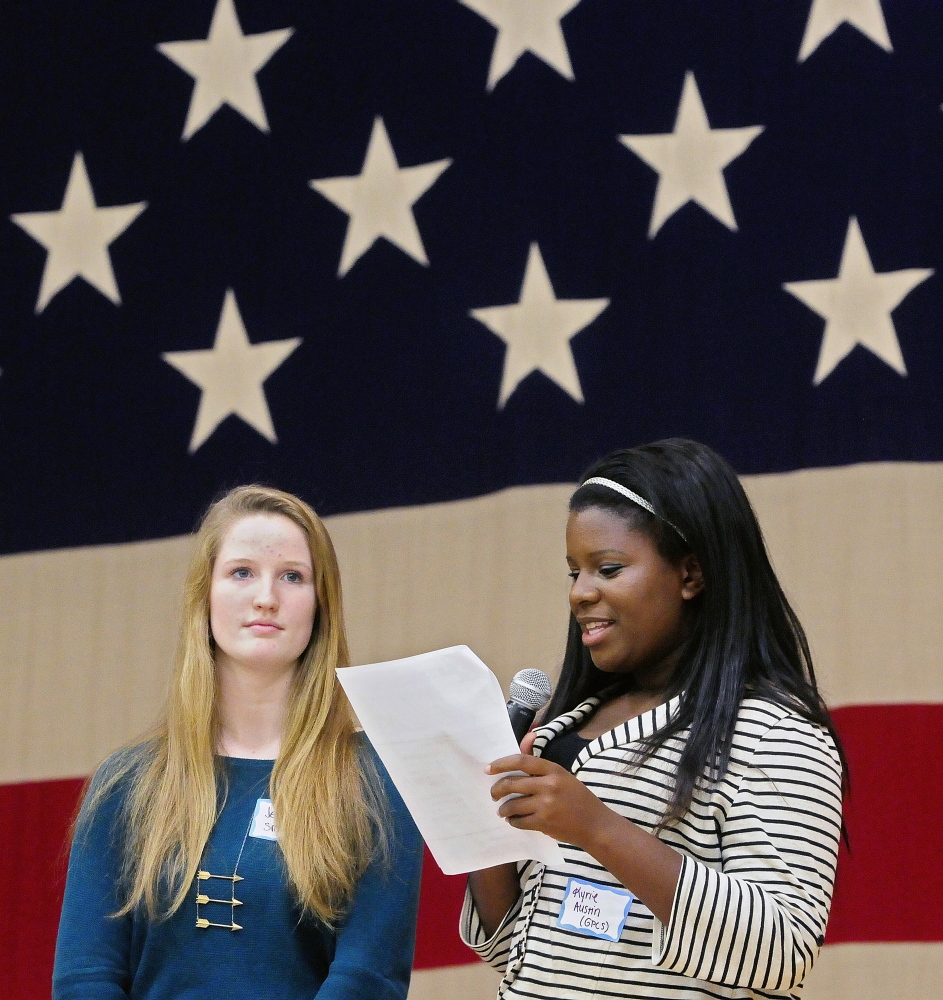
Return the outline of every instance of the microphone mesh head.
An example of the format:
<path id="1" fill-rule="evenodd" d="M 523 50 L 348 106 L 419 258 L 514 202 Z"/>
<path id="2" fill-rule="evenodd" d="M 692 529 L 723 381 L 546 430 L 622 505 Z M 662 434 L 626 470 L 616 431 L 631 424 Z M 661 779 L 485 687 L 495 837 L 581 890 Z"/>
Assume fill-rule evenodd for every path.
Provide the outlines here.
<path id="1" fill-rule="evenodd" d="M 513 701 L 537 710 L 543 707 L 550 700 L 552 691 L 550 680 L 542 670 L 532 668 L 519 671 L 513 678 L 510 684 L 510 696 Z"/>

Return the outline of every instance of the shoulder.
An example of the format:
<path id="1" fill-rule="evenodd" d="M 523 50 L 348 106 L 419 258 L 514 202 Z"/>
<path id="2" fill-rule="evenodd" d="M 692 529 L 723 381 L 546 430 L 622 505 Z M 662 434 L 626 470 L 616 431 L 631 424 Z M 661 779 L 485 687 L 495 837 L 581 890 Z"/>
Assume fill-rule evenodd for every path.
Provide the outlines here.
<path id="1" fill-rule="evenodd" d="M 371 742 L 363 730 L 358 730 L 353 734 L 352 741 L 356 750 L 361 772 L 367 784 L 372 784 L 379 787 L 390 802 L 395 805 L 399 802 L 399 796 L 394 784 L 382 760 Z"/>
<path id="2" fill-rule="evenodd" d="M 380 758 L 364 730 L 358 729 L 352 734 L 351 741 L 354 748 L 362 771 L 369 774 L 372 770 L 383 776 L 388 780 L 388 776 Z"/>
<path id="3" fill-rule="evenodd" d="M 89 784 L 89 793 L 104 791 L 108 795 L 126 796 L 153 760 L 156 748 L 152 740 L 121 748 L 111 754 L 99 765 Z"/>
<path id="4" fill-rule="evenodd" d="M 139 747 L 121 749 L 112 753 L 98 766 L 88 782 L 85 795 L 86 801 L 95 798 L 124 798 L 133 784 L 135 776 L 139 774 L 145 759 Z"/>
<path id="5" fill-rule="evenodd" d="M 379 755 L 362 729 L 353 735 L 368 796 L 377 805 L 381 826 L 386 826 L 389 832 L 394 833 L 394 839 L 412 845 L 411 849 L 420 850 L 421 841 L 410 812 Z"/>
<path id="6" fill-rule="evenodd" d="M 747 696 L 741 703 L 738 713 L 736 725 L 737 730 L 753 733 L 761 737 L 773 730 L 793 731 L 808 738 L 817 739 L 820 734 L 827 734 L 827 730 L 817 723 L 810 721 L 802 715 L 798 709 L 766 697 Z"/>
<path id="7" fill-rule="evenodd" d="M 98 767 L 86 787 L 76 828 L 77 832 L 86 829 L 94 820 L 97 825 L 102 822 L 112 825 L 121 812 L 136 781 L 153 755 L 153 746 L 149 742 L 122 748 L 109 755 Z"/>
<path id="8" fill-rule="evenodd" d="M 742 738 L 750 738 L 759 739 L 770 730 L 778 726 L 786 720 L 791 719 L 802 721 L 796 712 L 766 698 L 747 696 L 740 704 L 735 725 L 735 733 Z"/>
<path id="9" fill-rule="evenodd" d="M 839 755 L 831 734 L 822 726 L 803 717 L 797 710 L 765 698 L 747 697 L 741 704 L 734 730 L 732 753 L 741 759 L 749 756 L 753 763 L 791 760 L 797 764 L 803 761 L 828 771 L 841 771 Z"/>

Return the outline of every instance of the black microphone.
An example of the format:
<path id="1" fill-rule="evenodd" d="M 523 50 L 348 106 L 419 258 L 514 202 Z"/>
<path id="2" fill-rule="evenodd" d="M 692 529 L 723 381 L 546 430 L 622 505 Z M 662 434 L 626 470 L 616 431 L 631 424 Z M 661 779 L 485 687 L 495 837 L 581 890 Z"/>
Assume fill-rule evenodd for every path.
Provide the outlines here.
<path id="1" fill-rule="evenodd" d="M 549 678 L 542 670 L 532 668 L 519 671 L 513 678 L 510 685 L 510 700 L 506 703 L 515 738 L 519 744 L 529 730 L 537 712 L 549 702 L 552 690 Z"/>

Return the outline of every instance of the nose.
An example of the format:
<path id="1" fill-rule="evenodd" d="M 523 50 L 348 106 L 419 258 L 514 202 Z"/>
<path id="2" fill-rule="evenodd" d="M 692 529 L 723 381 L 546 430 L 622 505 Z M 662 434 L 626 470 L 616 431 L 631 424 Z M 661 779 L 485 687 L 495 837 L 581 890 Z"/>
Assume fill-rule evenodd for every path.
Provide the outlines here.
<path id="1" fill-rule="evenodd" d="M 571 581 L 569 593 L 569 599 L 571 606 L 574 610 L 580 606 L 590 603 L 595 603 L 599 598 L 599 592 L 592 575 L 585 571 L 580 571 Z"/>
<path id="2" fill-rule="evenodd" d="M 260 610 L 275 610 L 278 606 L 278 600 L 273 578 L 263 574 L 259 579 L 257 587 L 254 596 L 253 605 Z"/>

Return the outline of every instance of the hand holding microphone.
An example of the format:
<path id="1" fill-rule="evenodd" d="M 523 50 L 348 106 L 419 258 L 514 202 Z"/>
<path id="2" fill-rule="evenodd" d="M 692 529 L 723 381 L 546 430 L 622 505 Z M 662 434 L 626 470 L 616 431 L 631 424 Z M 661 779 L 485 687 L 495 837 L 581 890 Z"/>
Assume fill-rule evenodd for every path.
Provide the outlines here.
<path id="1" fill-rule="evenodd" d="M 491 763 L 487 773 L 501 775 L 491 788 L 491 796 L 499 805 L 498 813 L 517 829 L 537 830 L 559 841 L 580 846 L 590 844 L 593 833 L 602 828 L 615 814 L 569 771 L 552 761 L 532 756 L 528 733 L 536 714 L 551 699 L 551 685 L 546 673 L 535 668 L 519 671 L 512 679 L 507 707 L 515 737 L 521 746 L 522 755 L 512 755 Z"/>
<path id="2" fill-rule="evenodd" d="M 510 685 L 510 700 L 506 703 L 514 735 L 519 744 L 530 729 L 537 712 L 550 701 L 552 690 L 550 680 L 542 670 L 532 668 L 519 671 L 513 678 Z"/>

